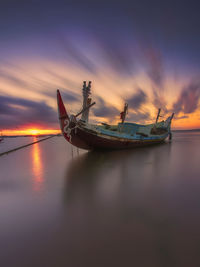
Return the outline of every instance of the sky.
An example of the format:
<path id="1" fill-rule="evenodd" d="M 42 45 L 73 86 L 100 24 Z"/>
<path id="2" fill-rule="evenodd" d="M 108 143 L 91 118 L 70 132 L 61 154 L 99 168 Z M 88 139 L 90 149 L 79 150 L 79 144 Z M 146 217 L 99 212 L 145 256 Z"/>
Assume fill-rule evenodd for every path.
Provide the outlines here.
<path id="1" fill-rule="evenodd" d="M 60 88 L 67 110 L 71 113 L 76 113 L 81 110 L 82 100 L 82 82 L 92 80 L 92 98 L 97 104 L 90 110 L 90 122 L 95 123 L 99 122 L 118 123 L 124 102 L 129 102 L 129 110 L 127 121 L 143 123 L 151 123 L 155 121 L 158 107 L 162 109 L 163 119 L 175 111 L 174 121 L 172 125 L 173 129 L 189 129 L 200 128 L 200 25 L 199 12 L 200 4 L 196 1 L 153 1 L 103 0 L 99 1 L 61 0 L 54 1 L 48 0 L 16 1 L 0 0 L 0 130 L 7 131 L 18 131 L 28 129 L 59 129 L 56 98 L 56 90 Z"/>

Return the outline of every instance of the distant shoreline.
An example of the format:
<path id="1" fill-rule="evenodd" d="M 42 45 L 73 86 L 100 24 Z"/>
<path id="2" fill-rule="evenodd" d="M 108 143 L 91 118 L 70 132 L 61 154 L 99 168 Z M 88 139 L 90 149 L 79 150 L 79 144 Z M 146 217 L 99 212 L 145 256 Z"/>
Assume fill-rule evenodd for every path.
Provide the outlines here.
<path id="1" fill-rule="evenodd" d="M 24 137 L 36 137 L 38 138 L 50 136 L 62 136 L 61 132 L 60 134 L 53 134 L 37 135 L 16 135 L 11 136 L 5 135 L 1 137 L 5 138 L 9 138 Z M 200 129 L 188 129 L 182 130 L 178 129 L 180 130 L 172 130 L 172 132 L 200 132 Z"/>
<path id="2" fill-rule="evenodd" d="M 200 129 L 188 129 L 184 130 L 172 130 L 172 132 L 199 132 L 200 130 Z"/>

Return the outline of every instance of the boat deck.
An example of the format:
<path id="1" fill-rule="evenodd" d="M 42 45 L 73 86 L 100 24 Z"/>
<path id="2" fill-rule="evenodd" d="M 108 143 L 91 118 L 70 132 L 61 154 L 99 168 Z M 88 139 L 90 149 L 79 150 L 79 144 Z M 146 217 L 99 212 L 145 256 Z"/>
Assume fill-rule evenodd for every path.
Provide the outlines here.
<path id="1" fill-rule="evenodd" d="M 152 127 L 153 129 L 154 124 L 144 125 L 137 124 L 133 123 L 126 123 L 122 124 L 120 123 L 117 125 L 110 125 L 106 124 L 100 125 L 87 124 L 84 128 L 95 132 L 98 134 L 125 139 L 136 140 L 157 140 L 165 138 L 168 134 L 168 131 L 165 132 L 161 134 L 156 135 L 151 133 Z M 163 126 L 163 122 L 161 122 L 156 125 L 158 128 Z"/>

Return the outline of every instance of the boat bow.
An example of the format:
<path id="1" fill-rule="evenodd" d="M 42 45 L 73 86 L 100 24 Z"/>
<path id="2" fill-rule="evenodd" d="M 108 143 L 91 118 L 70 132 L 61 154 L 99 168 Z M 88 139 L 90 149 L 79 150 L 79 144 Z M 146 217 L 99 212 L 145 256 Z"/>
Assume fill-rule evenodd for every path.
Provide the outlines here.
<path id="1" fill-rule="evenodd" d="M 57 101 L 59 118 L 60 126 L 62 133 L 65 139 L 71 144 L 80 148 L 86 149 L 90 149 L 90 148 L 80 137 L 77 132 L 78 125 L 77 118 L 76 120 L 77 114 L 76 116 L 72 115 L 68 115 L 68 114 L 65 107 L 60 93 L 58 89 L 57 91 Z"/>

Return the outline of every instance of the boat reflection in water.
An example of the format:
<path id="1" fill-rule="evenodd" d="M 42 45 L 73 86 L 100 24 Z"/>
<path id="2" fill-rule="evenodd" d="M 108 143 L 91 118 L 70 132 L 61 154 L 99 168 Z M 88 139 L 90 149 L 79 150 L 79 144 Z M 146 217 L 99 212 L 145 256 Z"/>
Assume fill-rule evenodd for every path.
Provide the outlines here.
<path id="1" fill-rule="evenodd" d="M 127 187 L 131 186 L 135 183 L 148 183 L 147 177 L 151 177 L 151 182 L 158 179 L 155 177 L 163 174 L 164 166 L 160 166 L 159 162 L 164 160 L 165 164 L 171 159 L 169 155 L 171 147 L 171 143 L 166 143 L 152 146 L 151 149 L 145 148 L 139 148 L 134 151 L 132 150 L 110 151 L 105 152 L 101 151 L 95 151 L 86 153 L 72 160 L 66 174 L 66 199 L 72 197 L 72 195 L 77 193 L 77 189 L 81 187 L 81 190 L 96 191 L 92 193 L 105 200 L 105 193 L 110 197 L 121 192 L 125 183 Z M 161 157 L 165 157 L 165 160 Z"/>
<path id="2" fill-rule="evenodd" d="M 38 143 L 35 143 L 32 147 L 32 162 L 33 176 L 33 191 L 38 192 L 42 191 L 43 187 L 44 178 L 43 177 L 43 167 L 41 157 L 41 152 L 40 147 Z M 36 142 L 37 140 L 37 139 L 35 136 L 33 141 Z"/>
<path id="3" fill-rule="evenodd" d="M 168 192 L 166 192 L 166 186 L 170 181 L 167 177 L 167 170 L 170 159 L 169 154 L 172 146 L 169 143 L 148 148 L 141 148 L 133 150 L 129 150 L 106 152 L 89 152 L 71 161 L 70 168 L 67 170 L 64 196 L 65 216 L 64 224 L 67 231 L 66 235 L 68 240 L 65 244 L 68 254 L 68 260 L 78 266 L 82 261 L 86 262 L 85 266 L 94 266 L 97 261 L 100 266 L 104 266 L 104 260 L 111 266 L 123 266 L 124 259 L 131 262 L 134 258 L 134 262 L 142 262 L 141 266 L 153 266 L 151 262 L 155 263 L 159 247 L 168 250 L 172 241 L 168 235 L 169 214 L 165 204 L 169 199 Z M 171 262 L 170 255 L 167 261 L 160 253 L 161 266 L 165 261 Z M 143 259 L 142 254 L 150 256 Z M 166 164 L 161 164 L 162 160 Z M 169 207 L 173 203 L 168 203 Z M 76 253 L 79 257 L 75 257 Z M 71 246 L 73 241 L 74 246 Z"/>

